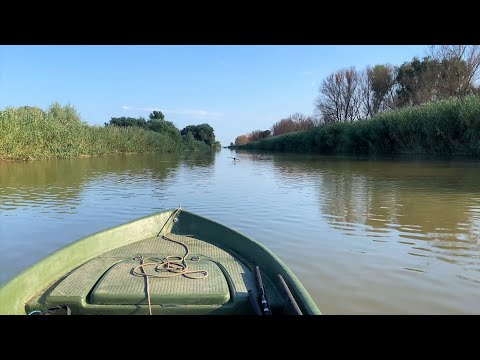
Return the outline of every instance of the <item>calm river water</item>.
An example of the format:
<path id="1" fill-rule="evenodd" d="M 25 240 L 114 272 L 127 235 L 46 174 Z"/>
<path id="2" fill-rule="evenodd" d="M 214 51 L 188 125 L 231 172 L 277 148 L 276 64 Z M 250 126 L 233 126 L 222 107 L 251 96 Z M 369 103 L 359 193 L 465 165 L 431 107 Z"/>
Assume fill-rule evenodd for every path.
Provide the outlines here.
<path id="1" fill-rule="evenodd" d="M 46 255 L 83 236 L 159 211 L 179 206 L 227 225 L 265 244 L 289 266 L 302 282 L 324 314 L 480 314 L 480 162 L 468 161 L 360 160 L 310 155 L 239 153 L 224 149 L 213 154 L 154 154 L 24 162 L 0 162 L 0 285 Z M 228 156 L 239 156 L 241 160 L 235 163 Z"/>

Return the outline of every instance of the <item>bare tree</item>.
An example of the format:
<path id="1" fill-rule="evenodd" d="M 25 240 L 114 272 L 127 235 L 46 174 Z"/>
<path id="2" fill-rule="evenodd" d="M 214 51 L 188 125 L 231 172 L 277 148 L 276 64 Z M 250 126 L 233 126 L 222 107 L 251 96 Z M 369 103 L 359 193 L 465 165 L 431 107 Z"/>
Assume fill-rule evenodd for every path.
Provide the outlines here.
<path id="1" fill-rule="evenodd" d="M 345 71 L 345 77 L 346 83 L 344 87 L 342 93 L 345 100 L 346 120 L 352 122 L 361 118 L 361 112 L 360 114 L 361 105 L 361 96 L 359 90 L 359 75 L 357 71 L 353 67 Z"/>
<path id="2" fill-rule="evenodd" d="M 344 120 L 343 113 L 343 100 L 341 94 L 341 87 L 342 77 L 340 72 L 333 73 L 323 80 L 322 84 L 319 89 L 320 95 L 316 100 L 316 108 L 322 118 L 324 123 L 340 122 Z"/>
<path id="3" fill-rule="evenodd" d="M 369 75 L 370 69 L 372 68 L 368 67 L 360 73 L 359 84 L 359 89 L 361 97 L 361 110 L 362 118 L 367 118 L 372 116 L 374 112 L 373 111 L 373 94 L 371 77 Z"/>
<path id="4" fill-rule="evenodd" d="M 431 46 L 429 50 L 430 56 L 434 59 L 438 61 L 441 66 L 441 78 L 438 84 L 439 91 L 445 93 L 446 96 L 456 96 L 462 98 L 468 94 L 476 92 L 475 82 L 480 78 L 480 45 L 439 45 L 437 46 Z"/>
<path id="5" fill-rule="evenodd" d="M 355 70 L 355 66 L 348 69 L 343 69 L 335 72 L 328 76 L 322 83 L 319 90 L 320 94 L 316 101 L 315 105 L 317 114 L 321 114 L 323 122 L 327 123 L 334 122 L 351 122 L 359 119 L 361 115 L 361 105 L 360 78 L 359 73 Z"/>

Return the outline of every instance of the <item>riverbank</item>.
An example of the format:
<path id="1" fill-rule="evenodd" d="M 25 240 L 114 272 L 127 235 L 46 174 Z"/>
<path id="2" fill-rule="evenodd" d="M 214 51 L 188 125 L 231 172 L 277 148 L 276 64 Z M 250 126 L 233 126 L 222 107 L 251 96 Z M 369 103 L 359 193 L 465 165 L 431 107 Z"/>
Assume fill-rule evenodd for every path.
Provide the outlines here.
<path id="1" fill-rule="evenodd" d="M 206 144 L 189 137 L 169 132 L 162 133 L 143 129 L 138 127 L 96 126 L 91 126 L 82 121 L 74 108 L 70 106 L 62 106 L 55 104 L 45 111 L 34 107 L 8 108 L 0 112 L 0 160 L 28 160 L 52 158 L 62 158 L 127 153 L 172 152 L 186 150 L 210 150 Z"/>
<path id="2" fill-rule="evenodd" d="M 349 123 L 338 123 L 320 126 L 311 130 L 274 136 L 258 141 L 242 145 L 230 146 L 234 149 L 249 149 L 288 152 L 298 152 L 328 154 L 367 155 L 394 154 L 423 154 L 431 156 L 469 156 L 480 157 L 480 96 L 470 96 L 463 100 L 458 98 L 429 103 L 415 107 L 411 107 L 386 112 L 365 120 Z"/>

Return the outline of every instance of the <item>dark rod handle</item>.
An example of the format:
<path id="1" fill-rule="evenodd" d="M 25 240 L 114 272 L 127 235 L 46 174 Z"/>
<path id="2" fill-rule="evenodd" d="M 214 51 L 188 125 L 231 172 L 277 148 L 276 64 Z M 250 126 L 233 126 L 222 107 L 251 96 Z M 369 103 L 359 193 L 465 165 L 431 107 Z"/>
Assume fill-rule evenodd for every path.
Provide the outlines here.
<path id="1" fill-rule="evenodd" d="M 255 266 L 255 275 L 257 283 L 257 287 L 261 295 L 265 295 L 265 292 L 263 282 L 261 275 L 260 270 L 258 266 Z"/>
<path id="2" fill-rule="evenodd" d="M 253 291 L 252 290 L 248 290 L 248 295 L 252 309 L 253 309 L 255 315 L 262 315 L 262 312 L 255 296 Z"/>

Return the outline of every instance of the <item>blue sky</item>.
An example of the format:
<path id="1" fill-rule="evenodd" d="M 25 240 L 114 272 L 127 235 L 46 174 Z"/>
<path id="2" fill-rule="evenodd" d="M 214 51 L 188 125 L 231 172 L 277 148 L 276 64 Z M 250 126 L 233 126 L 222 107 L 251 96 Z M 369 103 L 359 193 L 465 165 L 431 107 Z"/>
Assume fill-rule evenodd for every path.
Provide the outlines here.
<path id="1" fill-rule="evenodd" d="M 109 46 L 103 45 L 81 46 L 37 46 L 0 46 L 0 107 L 29 105 L 44 108 L 57 101 L 64 105 L 70 102 L 79 112 L 83 120 L 91 124 L 102 124 L 112 117 L 126 116 L 147 118 L 151 110 L 159 110 L 180 129 L 190 124 L 208 123 L 214 128 L 217 140 L 224 146 L 235 140 L 236 136 L 255 130 L 269 129 L 277 121 L 295 112 L 312 114 L 319 84 L 329 73 L 344 67 L 355 66 L 361 69 L 368 65 L 388 63 L 398 65 L 415 57 L 423 57 L 428 46 L 366 45 L 265 46 L 261 45 L 245 46 L 162 45 L 150 46 Z"/>

